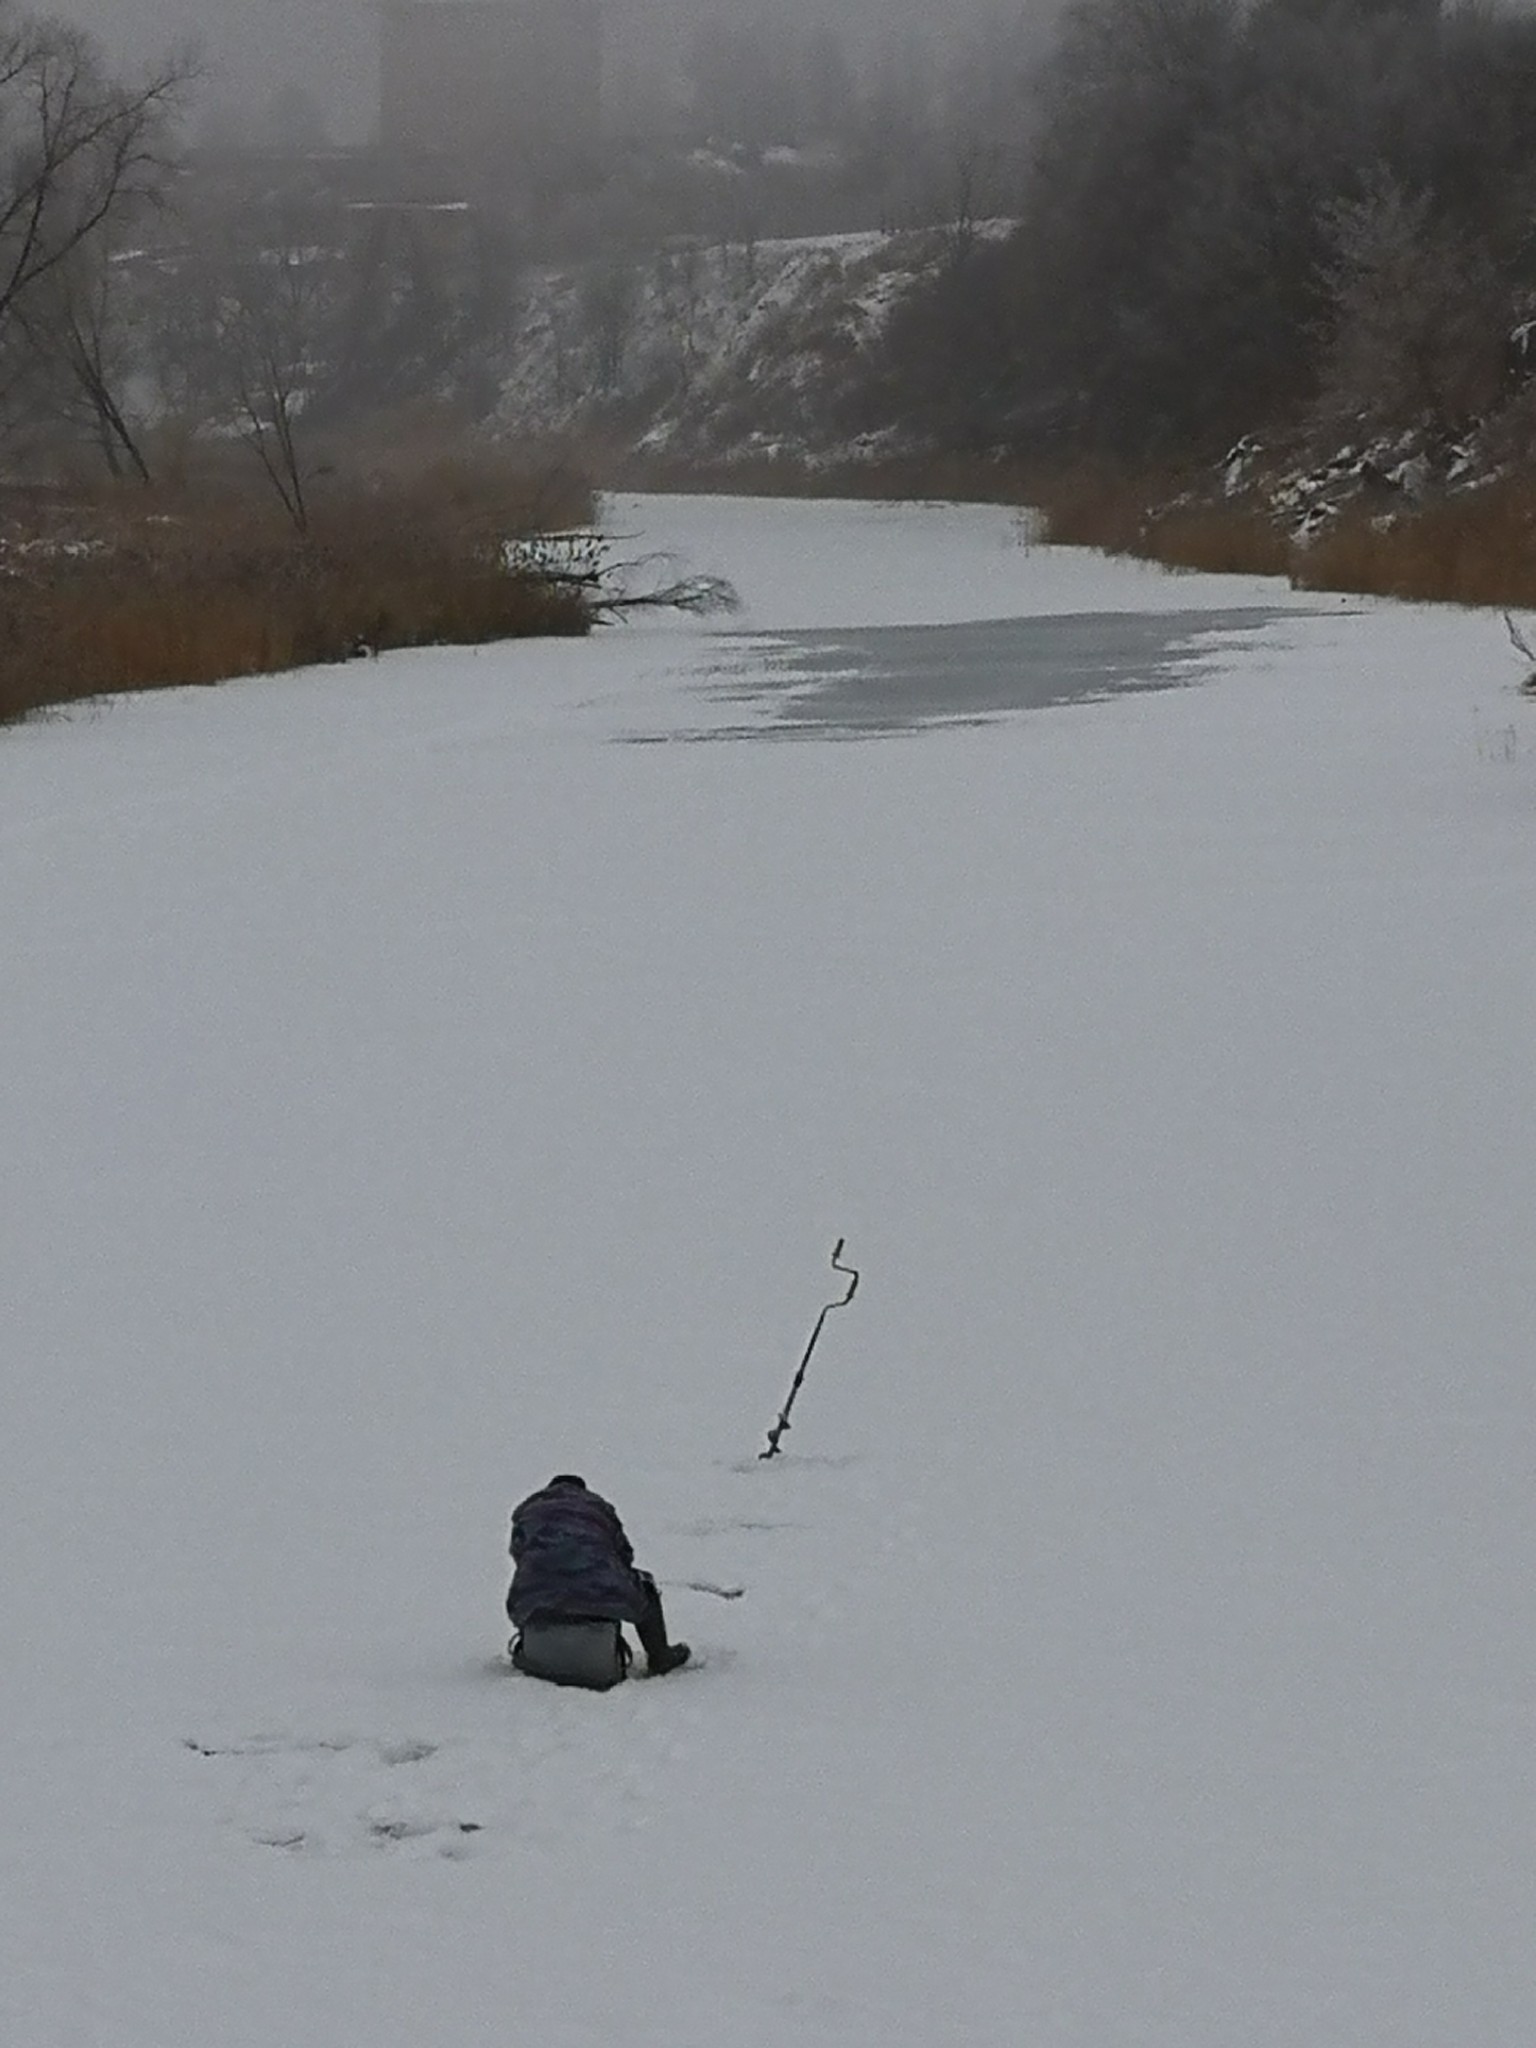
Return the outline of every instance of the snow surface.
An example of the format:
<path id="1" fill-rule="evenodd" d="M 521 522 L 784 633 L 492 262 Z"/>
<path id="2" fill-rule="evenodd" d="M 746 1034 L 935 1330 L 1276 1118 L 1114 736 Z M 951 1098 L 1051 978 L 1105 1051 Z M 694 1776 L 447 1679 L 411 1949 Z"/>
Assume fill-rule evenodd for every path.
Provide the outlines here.
<path id="1" fill-rule="evenodd" d="M 788 628 L 1288 602 L 1285 593 L 1028 547 L 1000 511 L 715 502 L 621 503 L 612 520 L 738 577 L 752 632 L 616 631 L 587 643 L 432 653 L 106 706 L 0 734 L 6 1389 L 0 1461 L 0 2038 L 11 2048 L 598 2048 L 1524 2048 L 1536 2009 L 1533 1299 L 1536 755 L 1497 617 L 1355 604 L 1210 639 L 1190 687 L 858 743 L 615 744 L 708 722 L 713 687 Z M 520 1493 L 571 1466 L 613 1495 L 659 1576 L 745 1587 L 733 1603 L 676 1584 L 668 1599 L 703 1668 L 592 1698 L 499 1670 L 506 1510 Z M 854 1307 L 829 1320 L 780 1461 L 756 1462 L 845 1235 L 865 1278 Z"/>

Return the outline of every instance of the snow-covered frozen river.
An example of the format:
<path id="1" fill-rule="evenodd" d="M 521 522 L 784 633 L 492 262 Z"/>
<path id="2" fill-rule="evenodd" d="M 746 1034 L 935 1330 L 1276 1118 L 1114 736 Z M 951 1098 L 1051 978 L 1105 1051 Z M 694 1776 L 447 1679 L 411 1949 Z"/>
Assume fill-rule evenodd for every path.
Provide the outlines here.
<path id="1" fill-rule="evenodd" d="M 655 622 L 577 642 L 399 655 L 334 671 L 100 706 L 0 734 L 0 1206 L 5 1232 L 0 1551 L 0 2033 L 7 2048 L 1016 2048 L 1525 2048 L 1536 2003 L 1535 1310 L 1526 1237 L 1536 1205 L 1536 716 L 1497 616 L 1300 597 L 1257 579 L 1182 577 L 1042 546 L 998 509 L 619 500 L 614 530 L 736 580 L 746 607 L 731 633 Z M 542 1688 L 499 1667 L 506 1509 L 557 1469 L 578 1469 L 617 1501 L 701 1666 L 597 1698 Z M 843 1237 L 864 1276 L 856 1304 L 827 1325 L 780 1461 L 757 1462 Z"/>

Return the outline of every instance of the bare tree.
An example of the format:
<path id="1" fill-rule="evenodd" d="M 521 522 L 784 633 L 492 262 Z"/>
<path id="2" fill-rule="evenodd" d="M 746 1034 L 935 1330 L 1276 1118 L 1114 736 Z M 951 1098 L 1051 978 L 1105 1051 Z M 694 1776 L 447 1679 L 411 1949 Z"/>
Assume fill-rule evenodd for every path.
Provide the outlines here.
<path id="1" fill-rule="evenodd" d="M 675 348 L 674 370 L 679 391 L 686 398 L 693 388 L 701 356 L 701 330 L 705 311 L 707 254 L 699 241 L 687 236 L 664 248 L 657 261 L 655 285 L 665 317 L 665 328 Z"/>
<path id="2" fill-rule="evenodd" d="M 0 133 L 8 142 L 0 162 L 0 328 L 19 314 L 31 294 L 86 247 L 108 224 L 134 205 L 159 198 L 171 167 L 169 126 L 197 69 L 190 51 L 181 51 L 132 84 L 108 79 L 91 38 L 70 26 L 20 15 L 9 0 L 0 0 Z"/>
<path id="3" fill-rule="evenodd" d="M 130 474 L 147 483 L 151 478 L 140 429 L 127 396 L 142 354 L 132 273 L 137 252 L 121 244 L 120 223 L 107 223 L 44 277 L 14 306 L 10 323 L 20 369 L 21 404 L 12 408 L 35 420 L 50 419 L 93 442 L 114 479 Z"/>
<path id="4" fill-rule="evenodd" d="M 298 443 L 298 423 L 306 397 L 307 333 L 314 299 L 303 253 L 285 249 L 275 254 L 270 290 L 245 295 L 231 306 L 222 334 L 240 415 L 242 437 L 255 454 L 298 533 L 308 533 L 309 513 L 305 476 Z"/>
<path id="5" fill-rule="evenodd" d="M 947 252 L 950 262 L 963 263 L 975 247 L 979 223 L 990 212 L 990 195 L 997 182 L 1001 153 L 996 146 L 981 139 L 956 136 L 950 145 L 948 191 L 943 211 Z"/>
<path id="6" fill-rule="evenodd" d="M 191 241 L 178 264 L 176 291 L 164 296 L 154 351 L 162 396 L 167 405 L 195 423 L 237 434 L 252 451 L 299 534 L 309 530 L 307 467 L 301 451 L 301 421 L 333 348 L 338 252 L 302 202 L 287 199 L 246 209 L 235 218 L 205 218 L 194 223 Z"/>
<path id="7" fill-rule="evenodd" d="M 637 276 L 633 265 L 618 257 L 599 262 L 585 273 L 579 288 L 581 319 L 591 347 L 595 383 L 602 392 L 616 391 L 622 383 L 626 359 L 639 310 Z"/>

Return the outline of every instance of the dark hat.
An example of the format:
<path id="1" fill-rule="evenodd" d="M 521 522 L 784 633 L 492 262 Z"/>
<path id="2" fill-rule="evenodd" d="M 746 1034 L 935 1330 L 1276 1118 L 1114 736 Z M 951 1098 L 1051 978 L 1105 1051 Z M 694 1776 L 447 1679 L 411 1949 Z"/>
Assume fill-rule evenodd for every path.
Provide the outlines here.
<path id="1" fill-rule="evenodd" d="M 549 1483 L 550 1487 L 561 1486 L 567 1486 L 585 1490 L 586 1482 L 581 1476 L 569 1473 L 562 1473 L 554 1476 Z"/>

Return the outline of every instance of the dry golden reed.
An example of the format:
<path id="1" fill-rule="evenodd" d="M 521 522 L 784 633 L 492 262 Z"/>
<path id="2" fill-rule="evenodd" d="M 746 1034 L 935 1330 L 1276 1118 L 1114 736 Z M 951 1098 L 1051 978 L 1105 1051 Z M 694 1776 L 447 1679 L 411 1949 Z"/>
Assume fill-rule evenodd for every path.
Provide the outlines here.
<path id="1" fill-rule="evenodd" d="M 1515 477 L 1418 505 L 1404 502 L 1387 512 L 1377 503 L 1343 507 L 1311 540 L 1298 542 L 1264 512 L 1250 506 L 1178 500 L 1145 480 L 1076 476 L 1035 485 L 1051 539 L 1146 557 L 1178 568 L 1287 576 L 1297 587 L 1476 605 L 1536 607 L 1536 482 Z"/>
<path id="2" fill-rule="evenodd" d="M 0 719 L 103 694 L 198 684 L 340 660 L 365 650 L 584 632 L 591 618 L 580 593 L 506 566 L 507 540 L 590 517 L 591 497 L 582 485 L 530 478 L 490 462 L 438 464 L 412 477 L 390 476 L 321 492 L 302 536 L 275 505 L 222 479 L 149 490 L 11 493 L 0 500 Z"/>

